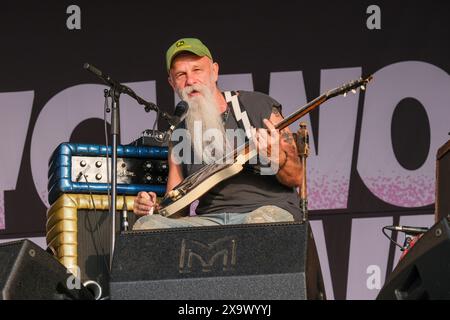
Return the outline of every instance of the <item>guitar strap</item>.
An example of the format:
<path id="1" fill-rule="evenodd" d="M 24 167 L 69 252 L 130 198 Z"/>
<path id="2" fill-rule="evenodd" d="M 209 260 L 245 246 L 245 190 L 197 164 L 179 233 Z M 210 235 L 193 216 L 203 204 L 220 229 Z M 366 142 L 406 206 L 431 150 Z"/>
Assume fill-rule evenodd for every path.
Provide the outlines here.
<path id="1" fill-rule="evenodd" d="M 252 125 L 248 116 L 247 112 L 242 108 L 241 107 L 239 102 L 237 93 L 234 91 L 225 91 L 224 94 L 226 102 L 229 103 L 231 102 L 232 110 L 233 115 L 239 127 L 245 131 L 246 135 L 246 136 L 249 140 L 251 137 L 251 131 Z"/>
<path id="2" fill-rule="evenodd" d="M 225 91 L 224 93 L 227 103 L 231 102 L 233 115 L 237 123 L 239 128 L 243 129 L 245 132 L 247 140 L 251 140 L 251 128 L 254 127 L 251 122 L 245 109 L 241 107 L 239 102 L 237 93 L 234 91 Z M 251 165 L 247 162 L 244 166 L 244 169 L 255 174 L 259 174 L 261 169 L 259 163 Z"/>

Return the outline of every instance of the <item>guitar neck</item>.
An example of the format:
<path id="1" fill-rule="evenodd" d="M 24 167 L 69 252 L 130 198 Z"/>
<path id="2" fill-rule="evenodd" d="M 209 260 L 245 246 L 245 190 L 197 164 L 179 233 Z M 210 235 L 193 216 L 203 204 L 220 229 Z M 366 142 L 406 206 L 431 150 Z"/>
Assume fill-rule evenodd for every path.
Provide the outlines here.
<path id="1" fill-rule="evenodd" d="M 297 120 L 313 110 L 320 105 L 329 99 L 337 96 L 343 94 L 345 98 L 347 92 L 351 91 L 356 93 L 356 89 L 360 87 L 363 90 L 365 90 L 365 86 L 372 80 L 373 76 L 370 75 L 364 79 L 360 78 L 360 79 L 348 83 L 338 88 L 329 91 L 323 94 L 310 102 L 303 107 L 275 125 L 275 129 L 281 130 L 290 125 Z"/>
<path id="2" fill-rule="evenodd" d="M 322 95 L 313 100 L 307 104 L 297 111 L 285 118 L 274 126 L 276 129 L 281 130 L 287 127 L 305 115 L 312 111 L 323 103 L 330 98 L 326 94 L 322 94 Z M 245 143 L 233 151 L 233 156 L 234 160 L 243 150 L 245 154 L 249 152 L 250 148 L 250 144 L 248 140 Z M 228 159 L 227 156 L 223 159 Z"/>
<path id="3" fill-rule="evenodd" d="M 345 95 L 349 90 L 355 91 L 357 87 L 366 88 L 364 87 L 369 81 L 373 80 L 371 75 L 366 78 L 354 81 L 335 89 L 329 91 L 321 95 L 313 100 L 302 107 L 297 111 L 285 118 L 281 121 L 275 125 L 275 129 L 281 130 L 287 127 L 305 115 L 309 113 L 315 109 L 329 99 L 337 96 L 343 94 Z M 229 159 L 229 156 L 232 155 L 234 159 L 243 151 L 247 154 L 250 149 L 249 146 L 249 140 L 245 143 L 221 159 L 224 160 Z"/>
<path id="4" fill-rule="evenodd" d="M 322 94 L 322 95 L 313 100 L 299 110 L 290 115 L 275 125 L 275 129 L 281 130 L 287 127 L 305 115 L 312 111 L 323 103 L 328 99 L 326 94 Z"/>

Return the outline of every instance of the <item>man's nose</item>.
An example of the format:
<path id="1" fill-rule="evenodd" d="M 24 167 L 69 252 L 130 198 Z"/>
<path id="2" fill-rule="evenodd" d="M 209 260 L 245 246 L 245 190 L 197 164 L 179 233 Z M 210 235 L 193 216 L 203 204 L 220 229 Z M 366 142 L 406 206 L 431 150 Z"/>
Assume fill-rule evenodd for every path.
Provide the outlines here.
<path id="1" fill-rule="evenodd" d="M 197 83 L 197 81 L 194 75 L 189 73 L 188 73 L 186 77 L 186 85 L 189 86 L 193 85 Z"/>

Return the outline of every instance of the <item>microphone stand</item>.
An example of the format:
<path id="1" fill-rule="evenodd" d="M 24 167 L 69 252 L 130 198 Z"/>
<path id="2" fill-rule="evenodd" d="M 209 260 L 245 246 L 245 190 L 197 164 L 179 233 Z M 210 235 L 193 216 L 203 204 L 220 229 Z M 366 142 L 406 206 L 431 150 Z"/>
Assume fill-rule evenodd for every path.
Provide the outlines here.
<path id="1" fill-rule="evenodd" d="M 111 189 L 111 209 L 110 213 L 112 216 L 112 238 L 110 260 L 110 268 L 111 270 L 113 257 L 115 242 L 116 224 L 115 220 L 116 220 L 117 180 L 117 150 L 118 140 L 120 137 L 120 121 L 119 102 L 121 90 L 116 86 L 110 88 L 109 93 L 108 93 L 112 100 L 111 111 L 111 125 L 112 147 L 112 154 L 111 177 Z"/>
<path id="2" fill-rule="evenodd" d="M 120 114 L 119 110 L 120 104 L 119 102 L 121 93 L 124 93 L 134 98 L 139 104 L 144 105 L 145 112 L 156 111 L 158 115 L 169 121 L 172 121 L 172 117 L 165 112 L 161 112 L 157 106 L 153 103 L 146 101 L 140 97 L 130 88 L 116 81 L 92 65 L 85 62 L 84 68 L 99 77 L 110 88 L 105 95 L 110 97 L 112 101 L 111 110 L 111 125 L 112 147 L 111 186 L 111 198 L 110 213 L 112 216 L 112 230 L 110 260 L 110 271 L 112 268 L 112 263 L 115 245 L 116 227 L 117 197 L 117 148 L 120 135 Z M 126 229 L 124 224 L 120 224 L 120 228 Z"/>
<path id="3" fill-rule="evenodd" d="M 298 153 L 303 171 L 302 181 L 299 192 L 300 200 L 299 204 L 301 213 L 302 213 L 303 221 L 304 222 L 308 221 L 308 204 L 307 195 L 306 172 L 306 159 L 309 154 L 309 137 L 305 121 L 299 124 L 299 129 L 297 132 L 297 137 L 296 141 L 297 147 L 297 153 Z"/>

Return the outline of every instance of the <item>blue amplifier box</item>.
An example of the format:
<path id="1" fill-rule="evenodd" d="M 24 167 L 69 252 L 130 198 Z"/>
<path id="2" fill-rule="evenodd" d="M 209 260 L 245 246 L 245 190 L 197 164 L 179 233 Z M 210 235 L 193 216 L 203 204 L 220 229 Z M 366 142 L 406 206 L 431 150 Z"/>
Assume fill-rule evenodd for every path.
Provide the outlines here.
<path id="1" fill-rule="evenodd" d="M 54 151 L 49 161 L 48 179 L 49 203 L 53 204 L 62 193 L 84 193 L 107 194 L 111 187 L 110 181 L 111 159 L 111 146 L 107 147 L 103 145 L 68 143 L 62 143 Z M 159 196 L 163 196 L 166 190 L 168 170 L 168 146 L 143 146 L 119 145 L 117 149 L 117 194 L 135 195 L 141 191 L 153 191 Z"/>

